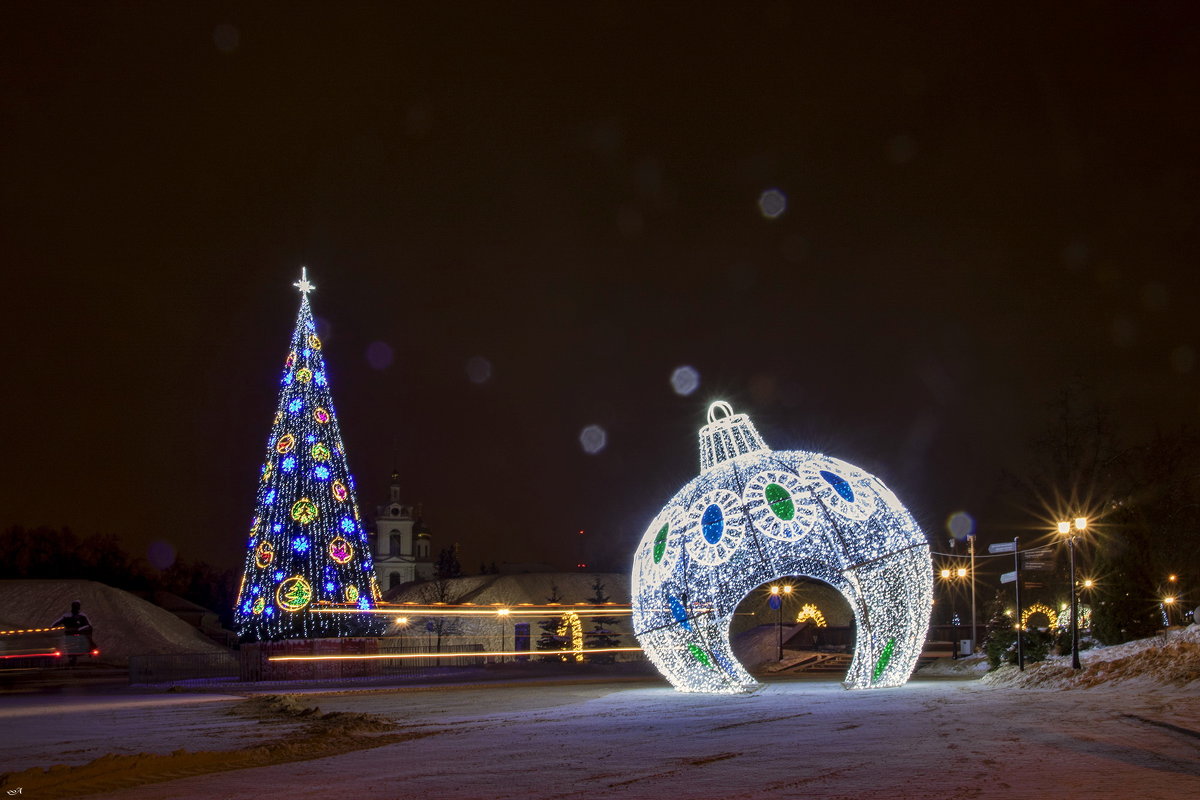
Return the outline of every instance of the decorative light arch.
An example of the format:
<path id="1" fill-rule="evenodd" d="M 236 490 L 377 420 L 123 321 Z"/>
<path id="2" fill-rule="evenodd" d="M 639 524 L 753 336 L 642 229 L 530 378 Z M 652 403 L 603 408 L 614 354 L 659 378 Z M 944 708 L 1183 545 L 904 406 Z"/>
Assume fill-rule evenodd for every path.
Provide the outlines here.
<path id="1" fill-rule="evenodd" d="M 1052 630 L 1058 627 L 1058 614 L 1050 607 L 1041 603 L 1035 603 L 1023 609 L 1021 617 L 1021 630 L 1028 630 L 1028 621 L 1032 615 L 1039 613 L 1044 614 L 1048 619 L 1048 623 L 1047 628 Z"/>
<path id="2" fill-rule="evenodd" d="M 847 463 L 817 453 L 769 449 L 746 414 L 734 414 L 728 403 L 716 402 L 709 408 L 707 425 L 700 430 L 701 472 L 672 498 L 649 525 L 635 553 L 632 579 L 634 631 L 648 657 L 679 691 L 732 693 L 754 689 L 758 684 L 734 657 L 729 640 L 729 625 L 739 601 L 761 584 L 794 574 L 812 577 L 834 586 L 850 603 L 857 625 L 856 652 L 843 684 L 849 689 L 901 686 L 912 672 L 926 636 L 932 604 L 933 578 L 929 547 L 916 521 L 881 481 Z"/>
<path id="3" fill-rule="evenodd" d="M 812 622 L 815 627 L 827 627 L 827 622 L 825 616 L 816 604 L 804 604 L 801 609 L 796 618 L 796 623 Z"/>

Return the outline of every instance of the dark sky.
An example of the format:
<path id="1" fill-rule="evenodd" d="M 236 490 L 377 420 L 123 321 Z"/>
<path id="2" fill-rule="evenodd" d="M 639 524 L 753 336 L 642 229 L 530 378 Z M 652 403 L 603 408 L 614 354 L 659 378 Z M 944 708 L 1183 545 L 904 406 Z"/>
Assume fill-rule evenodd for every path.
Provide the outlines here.
<path id="1" fill-rule="evenodd" d="M 650 517 L 699 469 L 695 435 L 713 398 L 749 413 L 774 449 L 819 449 L 878 473 L 939 539 L 949 512 L 969 510 L 986 538 L 1008 536 L 1016 518 L 995 491 L 1001 469 L 1020 474 L 1063 386 L 1109 409 L 1119 434 L 1129 440 L 1190 423 L 1200 409 L 1197 361 L 1200 15 L 1191 4 L 1096 3 L 1070 8 L 925 4 L 909 12 L 881 6 L 669 3 L 403 4 L 114 4 L 6 4 L 0 14 L 0 241 L 7 466 L 0 490 L 0 525 L 69 525 L 82 534 L 117 532 L 138 556 L 156 539 L 223 566 L 239 565 L 299 294 L 290 285 L 307 264 L 347 452 L 365 509 L 382 503 L 395 458 L 408 502 L 421 502 L 439 545 L 458 541 L 469 570 L 482 561 L 587 562 L 623 570 Z M 699 371 L 701 388 L 684 398 L 668 382 L 681 364 Z M 578 435 L 590 423 L 608 431 L 607 449 L 587 456 Z M 787 196 L 785 213 L 768 220 L 757 201 L 770 188 Z M 466 367 L 477 356 L 492 364 L 490 380 L 473 384 Z"/>

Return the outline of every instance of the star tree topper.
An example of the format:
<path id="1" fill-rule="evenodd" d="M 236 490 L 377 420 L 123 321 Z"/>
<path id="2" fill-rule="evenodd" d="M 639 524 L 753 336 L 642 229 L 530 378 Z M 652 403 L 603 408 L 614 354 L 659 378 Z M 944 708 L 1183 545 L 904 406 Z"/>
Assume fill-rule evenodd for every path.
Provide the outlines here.
<path id="1" fill-rule="evenodd" d="M 302 276 L 300 280 L 293 284 L 302 293 L 306 295 L 316 289 L 315 284 L 311 283 L 307 278 L 307 271 L 306 267 L 302 267 Z"/>

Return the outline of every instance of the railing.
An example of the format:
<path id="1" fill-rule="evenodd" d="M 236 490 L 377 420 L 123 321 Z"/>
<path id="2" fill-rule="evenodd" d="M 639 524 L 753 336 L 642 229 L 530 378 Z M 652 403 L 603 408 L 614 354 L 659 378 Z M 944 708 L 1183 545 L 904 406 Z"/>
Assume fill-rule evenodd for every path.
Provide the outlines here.
<path id="1" fill-rule="evenodd" d="M 440 646 L 403 637 L 354 638 L 297 640 L 243 644 L 238 651 L 198 654 L 130 656 L 129 679 L 132 685 L 192 681 L 236 680 L 245 682 L 363 678 L 413 678 L 432 677 L 450 670 L 482 666 L 502 661 L 530 663 L 557 660 L 556 656 L 574 664 L 570 651 L 531 651 L 515 656 L 510 650 L 505 657 L 490 651 L 480 642 L 443 642 Z M 630 661 L 642 660 L 642 654 L 628 654 Z"/>
<path id="2" fill-rule="evenodd" d="M 239 674 L 238 652 L 228 652 L 188 654 L 153 655 L 131 656 L 129 660 L 129 679 L 131 684 L 148 684 L 190 680 L 236 679 Z"/>

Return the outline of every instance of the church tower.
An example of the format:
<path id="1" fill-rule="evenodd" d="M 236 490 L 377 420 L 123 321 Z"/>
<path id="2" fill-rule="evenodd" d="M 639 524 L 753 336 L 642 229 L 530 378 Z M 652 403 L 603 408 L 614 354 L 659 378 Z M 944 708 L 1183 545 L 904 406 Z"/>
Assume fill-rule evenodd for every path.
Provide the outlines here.
<path id="1" fill-rule="evenodd" d="M 376 529 L 372 544 L 375 570 L 384 591 L 412 581 L 433 579 L 435 570 L 430 531 L 422 521 L 419 507 L 415 509 L 401 501 L 399 475 L 392 473 L 387 505 L 379 507 L 375 522 Z"/>

